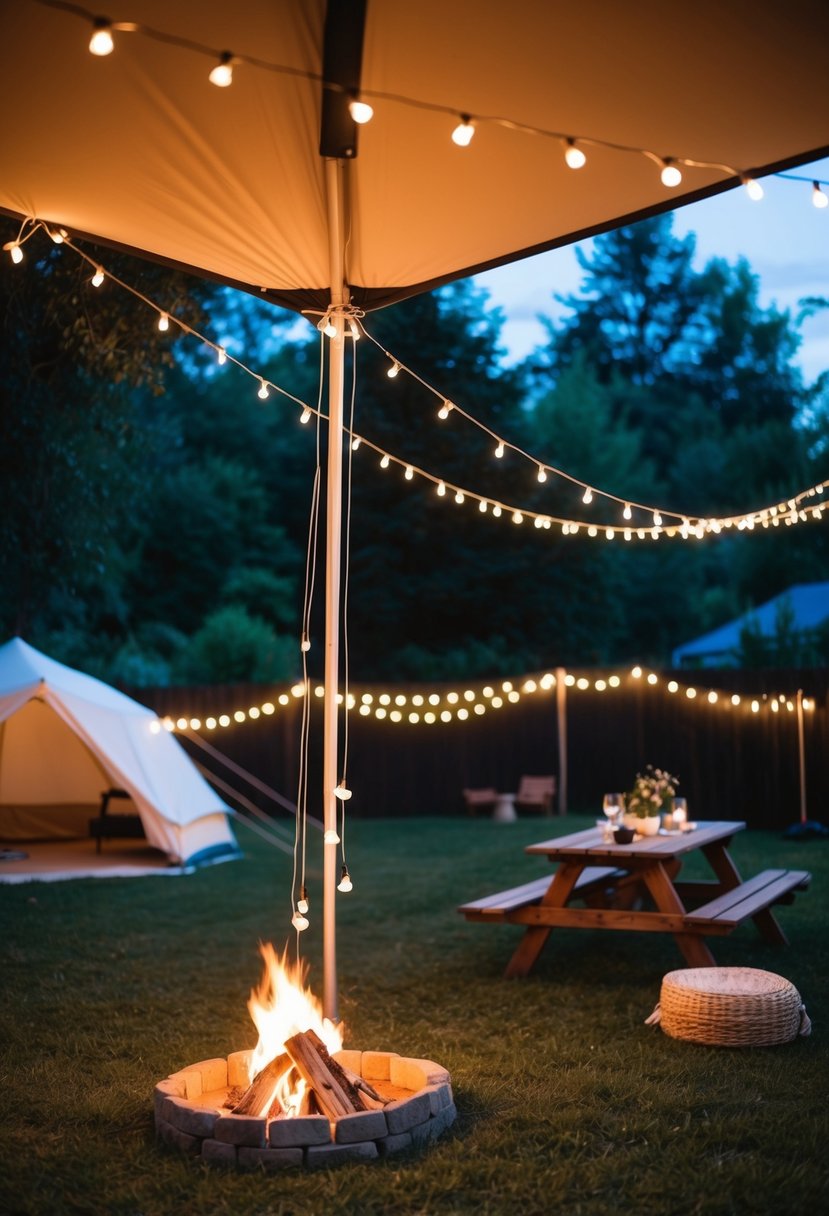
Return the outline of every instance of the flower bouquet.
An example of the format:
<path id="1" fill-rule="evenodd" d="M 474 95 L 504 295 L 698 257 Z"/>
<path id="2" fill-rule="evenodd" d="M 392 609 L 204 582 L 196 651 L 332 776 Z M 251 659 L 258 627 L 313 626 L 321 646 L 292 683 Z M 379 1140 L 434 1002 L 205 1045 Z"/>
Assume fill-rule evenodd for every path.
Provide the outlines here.
<path id="1" fill-rule="evenodd" d="M 633 827 L 642 834 L 654 834 L 658 831 L 660 813 L 671 809 L 671 801 L 679 784 L 679 779 L 665 770 L 649 765 L 642 772 L 637 774 L 632 788 L 625 796 L 626 818 Z"/>

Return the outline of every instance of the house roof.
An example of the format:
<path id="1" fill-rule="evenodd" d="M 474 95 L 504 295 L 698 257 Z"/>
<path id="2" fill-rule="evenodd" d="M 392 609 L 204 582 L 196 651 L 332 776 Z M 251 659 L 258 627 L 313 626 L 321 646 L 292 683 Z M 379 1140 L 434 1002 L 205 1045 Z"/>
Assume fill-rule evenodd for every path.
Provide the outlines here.
<path id="1" fill-rule="evenodd" d="M 794 585 L 758 607 L 753 608 L 726 624 L 675 649 L 672 655 L 672 665 L 678 667 L 689 659 L 715 661 L 732 659 L 739 649 L 741 631 L 748 624 L 768 637 L 774 637 L 780 606 L 785 603 L 792 608 L 794 626 L 798 631 L 816 628 L 829 618 L 829 581 Z"/>

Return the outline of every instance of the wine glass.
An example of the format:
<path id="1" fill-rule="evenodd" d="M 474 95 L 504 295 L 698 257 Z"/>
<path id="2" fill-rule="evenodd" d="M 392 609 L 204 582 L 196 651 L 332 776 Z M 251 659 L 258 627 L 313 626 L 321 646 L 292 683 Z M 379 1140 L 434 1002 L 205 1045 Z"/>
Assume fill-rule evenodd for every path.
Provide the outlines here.
<path id="1" fill-rule="evenodd" d="M 611 833 L 613 828 L 619 825 L 623 809 L 623 795 L 620 793 L 609 793 L 604 795 L 603 800 L 603 812 L 606 817 L 608 822 L 605 832 L 605 838 L 610 839 Z"/>

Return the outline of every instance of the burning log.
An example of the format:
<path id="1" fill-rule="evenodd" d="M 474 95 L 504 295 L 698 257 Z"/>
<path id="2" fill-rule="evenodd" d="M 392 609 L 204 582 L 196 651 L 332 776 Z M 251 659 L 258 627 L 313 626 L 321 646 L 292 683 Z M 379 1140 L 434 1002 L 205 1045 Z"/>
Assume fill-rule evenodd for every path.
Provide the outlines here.
<path id="1" fill-rule="evenodd" d="M 281 1053 L 269 1062 L 255 1077 L 236 1105 L 232 1109 L 232 1114 L 259 1115 L 267 1103 L 268 1107 L 277 1083 L 292 1066 L 290 1057 L 286 1053 Z"/>
<path id="2" fill-rule="evenodd" d="M 349 1078 L 339 1063 L 333 1060 L 323 1042 L 312 1029 L 292 1036 L 284 1043 L 285 1049 L 300 1074 L 314 1092 L 317 1103 L 323 1114 L 332 1119 L 366 1110 L 361 1092 Z"/>

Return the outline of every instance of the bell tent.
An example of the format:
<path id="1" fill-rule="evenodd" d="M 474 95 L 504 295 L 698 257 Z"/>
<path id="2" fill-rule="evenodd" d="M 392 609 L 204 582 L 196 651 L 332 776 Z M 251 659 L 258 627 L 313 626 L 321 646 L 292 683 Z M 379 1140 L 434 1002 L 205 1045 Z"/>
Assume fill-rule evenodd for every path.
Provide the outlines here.
<path id="1" fill-rule="evenodd" d="M 0 840 L 74 838 L 87 835 L 89 818 L 98 814 L 103 792 L 114 787 L 126 792 L 135 804 L 148 842 L 178 863 L 190 865 L 232 857 L 238 850 L 227 818 L 229 811 L 198 772 L 177 740 L 164 728 L 152 711 L 102 682 L 45 656 L 18 637 L 0 647 Z"/>

